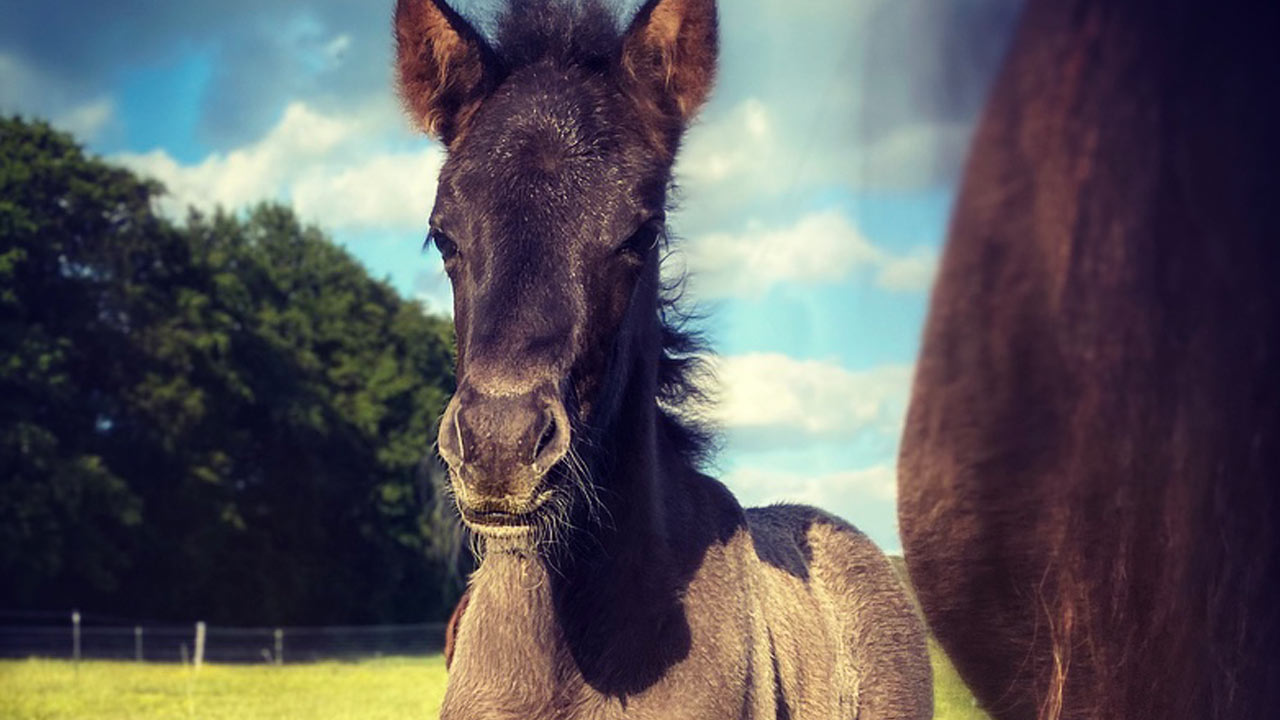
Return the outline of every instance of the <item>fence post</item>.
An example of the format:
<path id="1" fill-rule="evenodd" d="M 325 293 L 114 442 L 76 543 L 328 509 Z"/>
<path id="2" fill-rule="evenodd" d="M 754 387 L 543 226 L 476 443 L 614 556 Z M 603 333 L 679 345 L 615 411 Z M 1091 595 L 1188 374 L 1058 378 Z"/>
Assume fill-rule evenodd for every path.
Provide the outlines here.
<path id="1" fill-rule="evenodd" d="M 276 628 L 274 631 L 274 640 L 275 646 L 274 661 L 276 665 L 281 665 L 283 661 L 283 638 L 284 636 L 282 628 Z"/>
<path id="2" fill-rule="evenodd" d="M 78 672 L 78 665 L 81 658 L 81 616 L 78 610 L 73 610 L 71 616 L 73 627 L 73 661 Z"/>
<path id="3" fill-rule="evenodd" d="M 135 626 L 134 630 L 135 650 L 135 659 L 138 663 L 143 661 L 143 630 L 141 626 Z"/>
<path id="4" fill-rule="evenodd" d="M 195 628 L 196 633 L 195 635 L 194 666 L 198 671 L 202 665 L 205 649 L 206 631 L 206 625 L 204 621 L 197 621 Z"/>

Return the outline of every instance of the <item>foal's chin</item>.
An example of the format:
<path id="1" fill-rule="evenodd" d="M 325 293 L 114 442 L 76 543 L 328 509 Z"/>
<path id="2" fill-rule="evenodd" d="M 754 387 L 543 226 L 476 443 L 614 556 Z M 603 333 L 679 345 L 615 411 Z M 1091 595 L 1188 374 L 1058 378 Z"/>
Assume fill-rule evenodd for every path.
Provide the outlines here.
<path id="1" fill-rule="evenodd" d="M 544 489 L 527 498 L 507 498 L 477 501 L 469 497 L 463 484 L 455 482 L 454 487 L 459 514 L 463 522 L 469 530 L 489 542 L 499 541 L 504 545 L 534 545 L 541 530 L 545 527 L 548 504 L 553 494 L 552 490 Z"/>

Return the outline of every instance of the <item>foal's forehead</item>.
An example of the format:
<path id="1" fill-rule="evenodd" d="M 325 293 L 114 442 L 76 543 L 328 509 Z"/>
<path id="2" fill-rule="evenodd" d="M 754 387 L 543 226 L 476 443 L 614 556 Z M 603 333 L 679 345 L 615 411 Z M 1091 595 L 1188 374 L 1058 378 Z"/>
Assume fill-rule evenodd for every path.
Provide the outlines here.
<path id="1" fill-rule="evenodd" d="M 636 191 L 646 178 L 641 139 L 634 133 L 623 102 L 603 80 L 582 71 L 535 65 L 518 71 L 482 104 L 469 131 L 451 153 L 445 169 L 441 191 L 455 200 L 513 209 L 530 204 L 547 209 L 581 207 L 585 202 L 603 210 L 622 205 L 645 203 Z"/>

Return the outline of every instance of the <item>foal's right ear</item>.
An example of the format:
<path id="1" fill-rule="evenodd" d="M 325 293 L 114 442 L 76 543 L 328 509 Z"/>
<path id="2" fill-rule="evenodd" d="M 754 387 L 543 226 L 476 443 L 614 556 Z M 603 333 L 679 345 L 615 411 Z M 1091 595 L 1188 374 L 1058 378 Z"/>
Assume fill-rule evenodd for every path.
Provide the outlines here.
<path id="1" fill-rule="evenodd" d="M 416 121 L 426 133 L 450 145 L 465 132 L 466 125 L 482 101 L 497 84 L 499 64 L 492 50 L 476 30 L 442 0 L 397 0 L 394 20 L 397 51 L 397 70 L 400 95 Z"/>
<path id="2" fill-rule="evenodd" d="M 647 0 L 638 11 L 623 39 L 622 65 L 659 107 L 672 112 L 682 125 L 688 123 L 706 100 L 714 81 L 718 48 L 716 0 Z"/>

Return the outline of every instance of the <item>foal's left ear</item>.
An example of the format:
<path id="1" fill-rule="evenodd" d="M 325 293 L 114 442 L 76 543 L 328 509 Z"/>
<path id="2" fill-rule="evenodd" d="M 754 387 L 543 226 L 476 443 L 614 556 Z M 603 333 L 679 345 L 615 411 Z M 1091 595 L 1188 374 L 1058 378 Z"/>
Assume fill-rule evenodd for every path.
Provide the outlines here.
<path id="1" fill-rule="evenodd" d="M 395 25 L 398 81 L 401 95 L 407 108 L 426 133 L 450 145 L 465 129 L 468 121 L 497 83 L 500 67 L 492 50 L 476 30 L 443 0 L 398 0 L 395 12 Z"/>
<path id="2" fill-rule="evenodd" d="M 682 123 L 687 123 L 703 105 L 712 87 L 716 68 L 717 44 L 717 16 L 715 0 L 648 0 L 637 13 L 623 39 L 622 62 L 624 68 L 665 112 L 674 112 Z"/>

